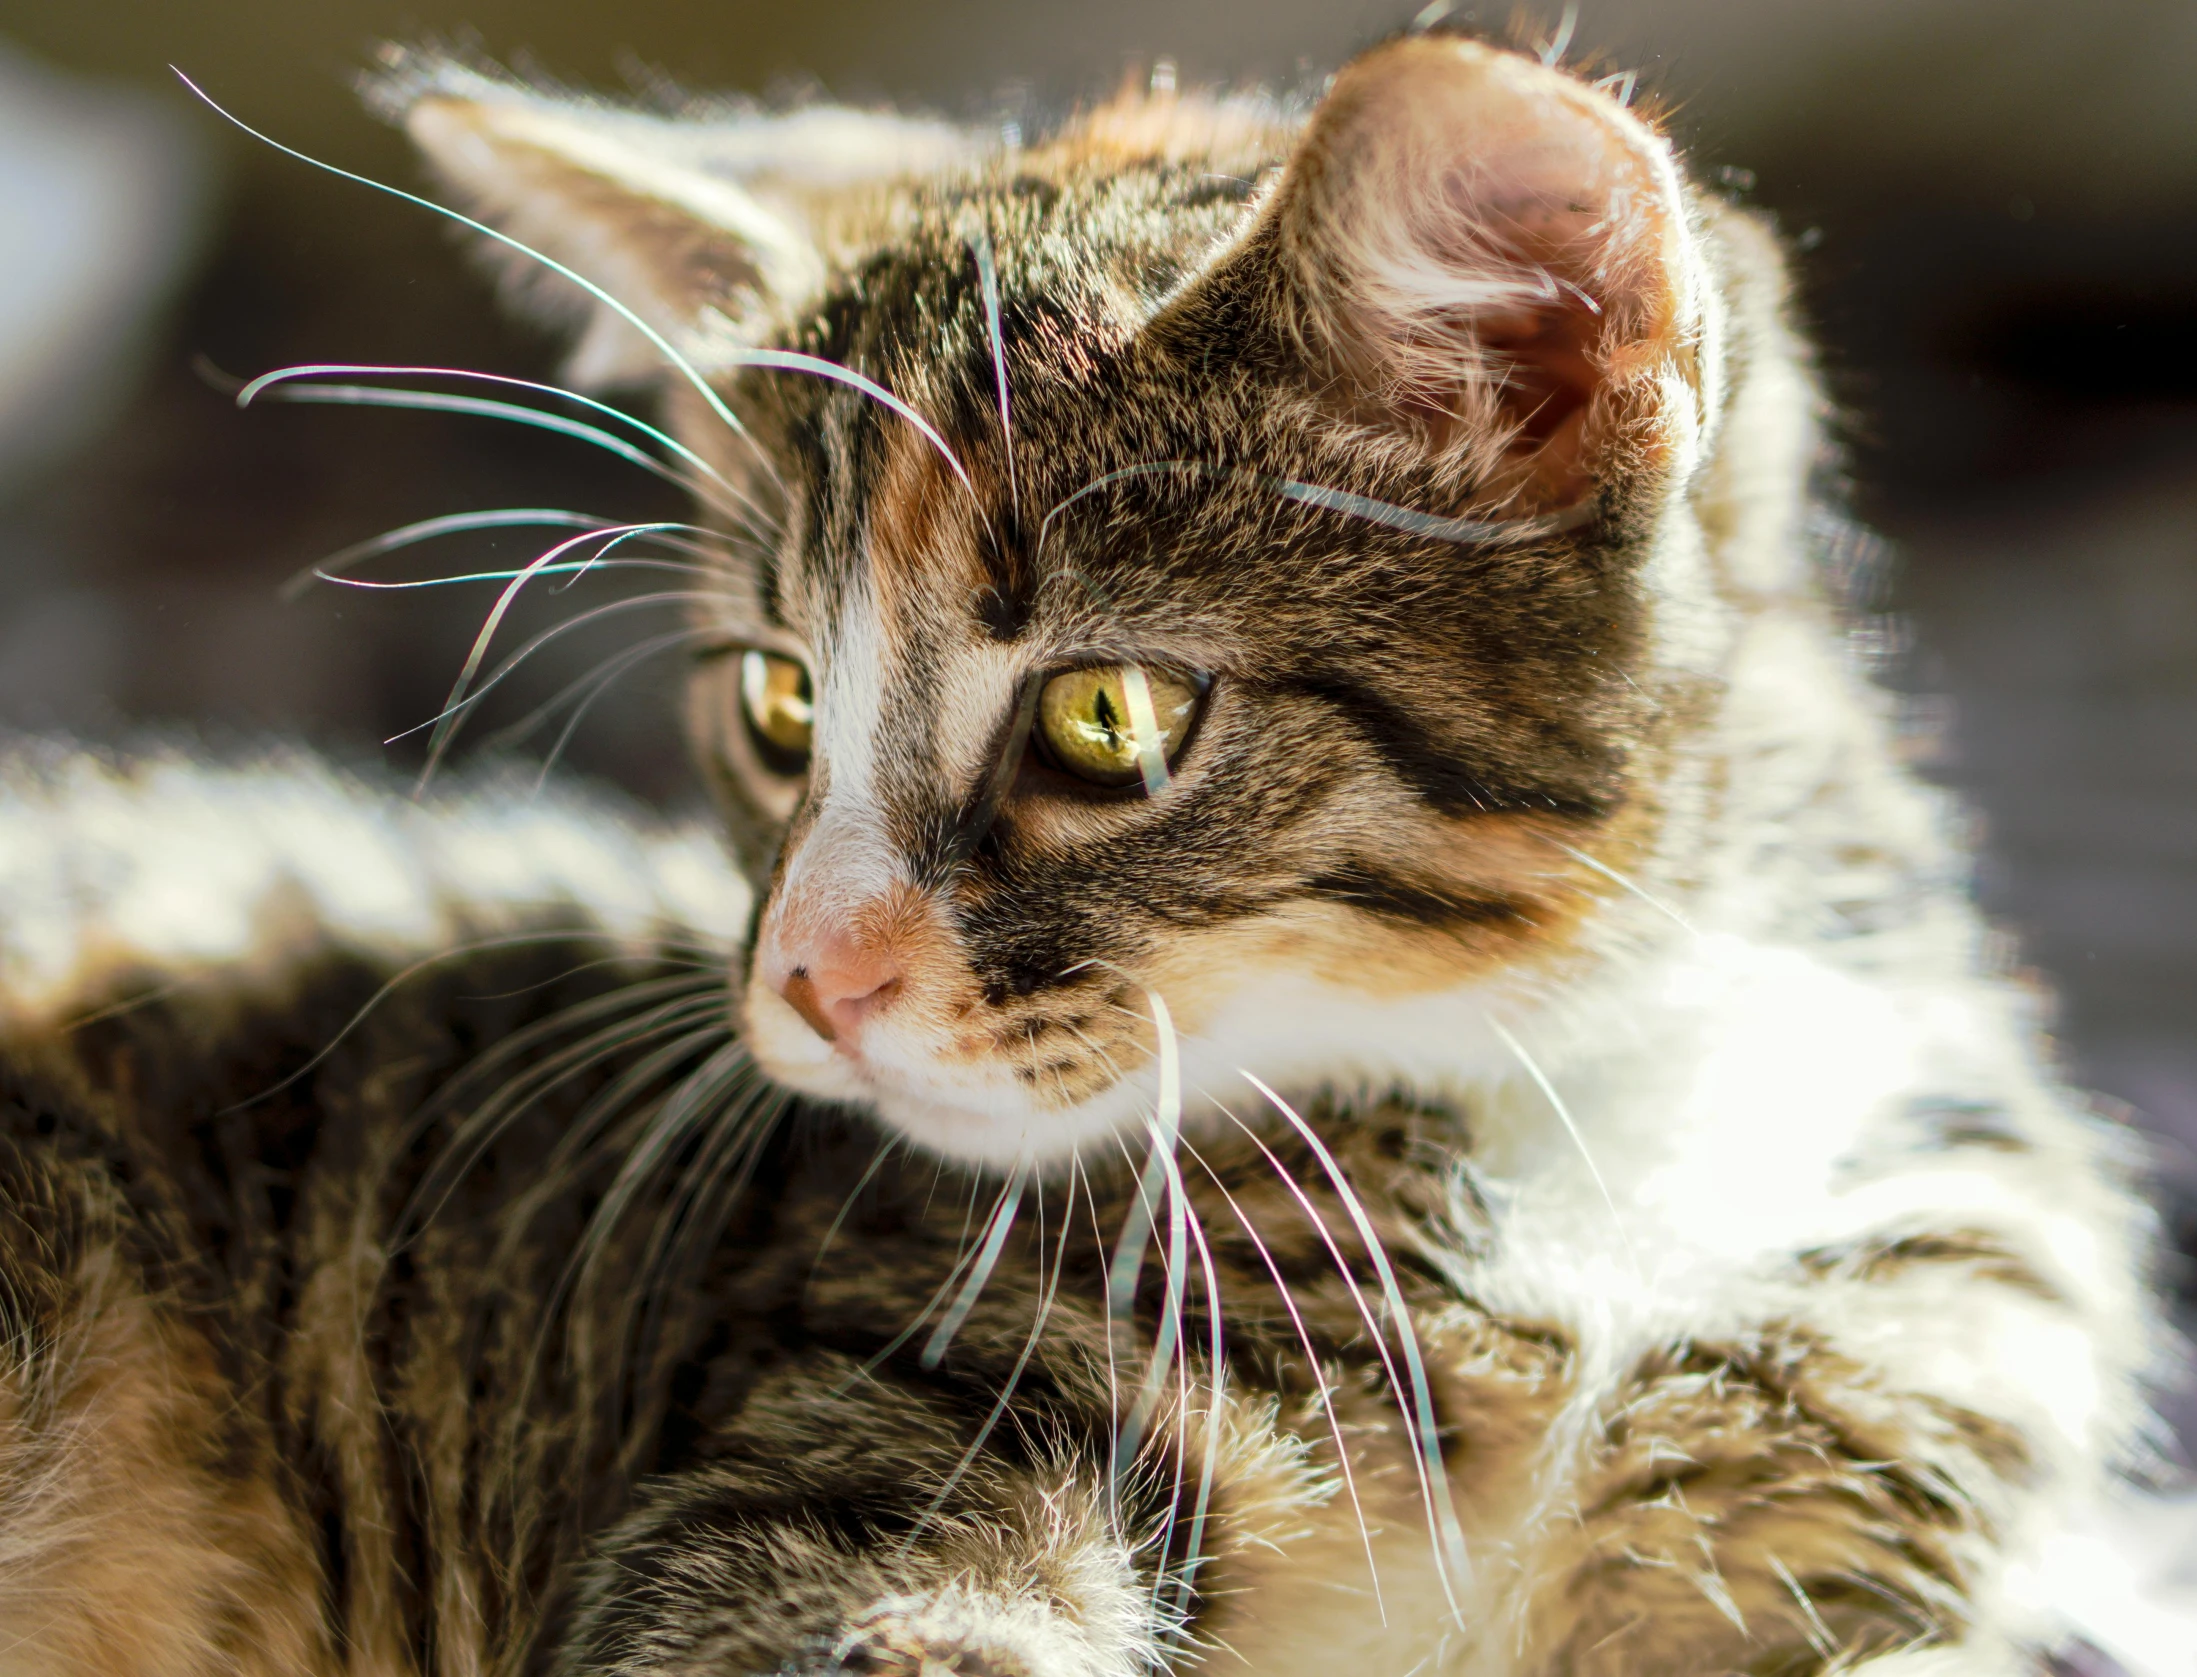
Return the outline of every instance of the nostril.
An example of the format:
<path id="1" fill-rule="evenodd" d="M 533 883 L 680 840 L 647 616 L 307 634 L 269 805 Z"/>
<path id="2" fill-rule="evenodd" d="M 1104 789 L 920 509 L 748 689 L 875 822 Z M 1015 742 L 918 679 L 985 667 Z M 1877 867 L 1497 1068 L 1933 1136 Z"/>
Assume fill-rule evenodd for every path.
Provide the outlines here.
<path id="1" fill-rule="evenodd" d="M 805 968 L 795 967 L 780 987 L 781 994 L 817 1035 L 827 1042 L 836 1042 L 837 1032 L 825 1005 L 820 998 L 815 985 Z"/>
<path id="2" fill-rule="evenodd" d="M 853 1034 L 867 1016 L 884 1008 L 897 996 L 902 988 L 902 979 L 895 973 L 863 994 L 844 997 L 829 1004 L 831 1018 L 840 1033 Z"/>
<path id="3" fill-rule="evenodd" d="M 823 1041 L 837 1044 L 857 1033 L 866 1018 L 890 1003 L 903 990 L 903 973 L 889 954 L 881 951 L 852 948 L 833 951 L 829 957 L 794 966 L 779 986 L 781 995 Z"/>

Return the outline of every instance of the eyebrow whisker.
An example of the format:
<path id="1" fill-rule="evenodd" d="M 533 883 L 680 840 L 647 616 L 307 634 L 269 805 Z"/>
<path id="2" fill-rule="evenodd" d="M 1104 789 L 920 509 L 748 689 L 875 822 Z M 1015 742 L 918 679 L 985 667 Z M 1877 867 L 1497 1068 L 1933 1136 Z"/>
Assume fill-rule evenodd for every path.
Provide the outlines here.
<path id="1" fill-rule="evenodd" d="M 1591 498 L 1554 513 L 1509 520 L 1485 520 L 1435 515 L 1376 498 L 1214 461 L 1177 458 L 1136 462 L 1102 474 L 1056 502 L 1042 518 L 1036 548 L 1041 556 L 1053 521 L 1074 504 L 1120 482 L 1153 475 L 1214 478 L 1250 482 L 1280 498 L 1316 510 L 1334 512 L 1422 538 L 1471 545 L 1496 545 L 1541 539 L 1588 524 L 1600 511 Z"/>
<path id="2" fill-rule="evenodd" d="M 965 237 L 977 267 L 995 376 L 1004 455 L 1009 479 L 1010 503 L 1019 517 L 1019 493 L 1011 424 L 1009 386 L 1004 347 L 1001 296 L 994 253 L 987 227 L 973 216 Z"/>
<path id="3" fill-rule="evenodd" d="M 268 399 L 299 405 L 376 407 L 493 419 L 519 424 L 586 443 L 702 499 L 713 500 L 708 484 L 672 467 L 636 445 L 601 428 L 528 406 L 478 397 L 397 387 L 303 381 L 273 387 L 264 392 Z"/>
<path id="4" fill-rule="evenodd" d="M 528 577 L 567 576 L 575 579 L 590 572 L 639 569 L 705 576 L 711 574 L 705 567 L 686 561 L 634 558 L 630 559 L 570 561 L 529 569 L 472 572 L 418 579 L 387 580 L 349 577 L 314 569 L 305 573 L 308 579 L 322 581 L 338 587 L 371 592 L 408 591 Z"/>
<path id="5" fill-rule="evenodd" d="M 973 500 L 978 497 L 971 477 L 941 433 L 908 403 L 869 377 L 839 363 L 794 351 L 770 349 L 740 350 L 728 356 L 730 364 L 812 374 L 846 385 L 888 409 L 912 425 L 937 451 Z"/>
<path id="6" fill-rule="evenodd" d="M 294 160 L 437 215 L 496 242 L 575 285 L 642 335 L 698 394 L 714 416 L 750 446 L 766 470 L 777 476 L 768 456 L 701 371 L 637 311 L 602 286 L 514 236 L 448 206 L 315 157 L 255 129 L 221 105 L 177 66 L 168 66 L 188 90 L 224 120 L 253 139 Z"/>
<path id="7" fill-rule="evenodd" d="M 258 375 L 239 389 L 235 399 L 238 407 L 248 407 L 259 394 L 298 380 L 361 377 L 430 377 L 472 381 L 547 395 L 574 403 L 615 422 L 625 425 L 723 487 L 737 491 L 737 487 L 703 457 L 669 433 L 612 404 L 559 385 L 474 369 L 427 366 L 350 363 L 319 363 L 290 366 Z"/>
<path id="8" fill-rule="evenodd" d="M 409 524 L 347 546 L 291 574 L 278 591 L 281 598 L 292 599 L 305 591 L 313 581 L 340 581 L 342 572 L 363 561 L 449 535 L 485 530 L 532 527 L 603 531 L 620 527 L 620 521 L 557 508 L 500 508 L 467 513 L 442 515 Z"/>
<path id="9" fill-rule="evenodd" d="M 1551 514 L 1495 521 L 1439 516 L 1362 495 L 1289 479 L 1267 480 L 1274 493 L 1285 500 L 1371 522 L 1410 535 L 1459 544 L 1486 545 L 1538 539 L 1567 531 L 1590 521 L 1600 510 L 1591 498 Z"/>

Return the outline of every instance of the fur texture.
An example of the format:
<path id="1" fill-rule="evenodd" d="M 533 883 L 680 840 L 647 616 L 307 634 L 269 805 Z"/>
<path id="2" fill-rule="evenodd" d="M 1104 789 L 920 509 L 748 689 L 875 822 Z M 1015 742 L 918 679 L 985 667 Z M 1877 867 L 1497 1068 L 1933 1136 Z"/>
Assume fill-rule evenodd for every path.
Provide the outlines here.
<path id="1" fill-rule="evenodd" d="M 1 1612 L 25 1670 L 918 1674 L 1127 1677 L 1144 1671 L 2015 1674 L 2068 1632 L 2040 1577 L 2143 1440 L 2142 1378 L 2159 1353 L 2122 1141 L 2053 1079 L 2024 995 L 1991 965 L 1935 800 L 1904 773 L 1815 573 L 1816 403 L 1767 231 L 1690 184 L 1664 138 L 1608 91 L 1474 41 L 1413 35 L 1348 66 L 1313 110 L 1162 94 L 1117 100 L 1024 150 L 894 117 L 706 111 L 659 120 L 432 60 L 398 60 L 375 95 L 486 222 L 534 247 L 519 290 L 580 327 L 579 374 L 659 377 L 716 525 L 693 716 L 757 905 L 681 837 L 636 838 L 591 815 L 407 814 L 306 770 L 223 781 L 171 767 L 117 783 L 63 764 L 10 821 L 10 1025 L 5 1270 L 16 1359 L 0 1461 Z M 1059 671 L 1120 666 L 1181 672 L 1203 697 L 1179 755 L 1125 789 L 1080 783 L 1032 738 L 1034 695 Z M 160 786 L 258 845 L 173 907 L 152 891 Z M 807 760 L 767 748 L 742 685 L 762 652 L 802 666 L 815 699 Z M 116 857 L 58 917 L 32 884 L 107 807 Z"/>

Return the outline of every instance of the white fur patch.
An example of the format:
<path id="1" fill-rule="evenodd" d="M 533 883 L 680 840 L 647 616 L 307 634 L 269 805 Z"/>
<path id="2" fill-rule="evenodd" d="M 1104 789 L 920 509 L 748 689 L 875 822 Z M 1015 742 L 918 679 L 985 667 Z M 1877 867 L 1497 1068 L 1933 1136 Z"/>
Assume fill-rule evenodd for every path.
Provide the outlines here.
<path id="1" fill-rule="evenodd" d="M 328 945 L 394 961 L 574 910 L 635 952 L 666 934 L 697 935 L 729 949 L 744 933 L 751 893 L 705 830 L 650 828 L 631 808 L 561 790 L 535 799 L 523 785 L 483 785 L 423 804 L 343 775 L 304 754 L 280 753 L 243 767 L 211 767 L 172 753 L 121 764 L 55 751 L 22 751 L 0 766 L 0 1015 L 29 1020 L 65 1016 L 113 975 L 268 967 Z"/>

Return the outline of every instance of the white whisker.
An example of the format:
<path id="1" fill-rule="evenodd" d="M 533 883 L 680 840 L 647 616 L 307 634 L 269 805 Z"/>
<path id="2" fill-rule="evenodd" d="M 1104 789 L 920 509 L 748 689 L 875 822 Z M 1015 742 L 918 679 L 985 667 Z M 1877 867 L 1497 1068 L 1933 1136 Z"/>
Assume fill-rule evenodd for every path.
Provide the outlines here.
<path id="1" fill-rule="evenodd" d="M 655 1219 L 639 1264 L 641 1309 L 624 1341 L 624 1360 L 659 1347 L 664 1314 L 676 1290 L 690 1283 L 698 1264 L 705 1262 L 721 1236 L 732 1205 L 749 1184 L 771 1130 L 791 1103 L 787 1096 L 750 1071 L 726 1076 L 707 1098 L 710 1105 L 688 1129 L 703 1131 L 704 1139 L 696 1155 L 671 1172 L 675 1187 L 669 1202 Z M 622 1294 L 630 1281 L 623 1272 L 604 1278 Z M 630 1445 L 639 1446 L 639 1434 L 629 1434 Z"/>
<path id="2" fill-rule="evenodd" d="M 1217 1474 L 1226 1370 L 1222 1294 L 1206 1233 L 1187 1195 L 1178 1169 L 1171 1177 L 1171 1187 L 1183 1204 L 1188 1230 L 1197 1253 L 1204 1278 L 1209 1322 L 1208 1371 L 1208 1405 L 1205 1421 L 1205 1445 L 1187 1545 L 1178 1582 L 1172 1625 L 1187 1625 L 1197 1573 L 1205 1560 L 1203 1547 Z M 1189 1402 L 1186 1357 L 1182 1401 L 1187 1415 Z"/>
<path id="3" fill-rule="evenodd" d="M 920 1367 L 933 1371 L 940 1365 L 953 1338 L 973 1310 L 998 1261 L 1023 1200 L 1030 1175 L 1029 1163 L 1019 1164 L 995 1206 L 975 1261 L 960 1292 L 919 1356 Z"/>
<path id="4" fill-rule="evenodd" d="M 881 404 L 913 426 L 935 448 L 973 499 L 976 495 L 974 484 L 961 462 L 936 428 L 910 405 L 873 380 L 843 365 L 794 351 L 757 349 L 736 352 L 730 359 L 739 365 L 808 373 L 844 384 Z"/>
<path id="5" fill-rule="evenodd" d="M 597 532 L 619 527 L 619 521 L 553 508 L 508 508 L 441 516 L 419 521 L 348 546 L 292 574 L 278 590 L 282 598 L 294 598 L 315 580 L 337 581 L 352 564 L 451 534 L 517 527 L 563 527 Z"/>
<path id="6" fill-rule="evenodd" d="M 1633 1245 L 1623 1216 L 1573 1115 L 1551 1082 L 1520 1041 L 1498 1021 L 1489 1015 L 1485 1022 L 1516 1058 L 1556 1114 L 1578 1152 L 1610 1214 L 1612 1226 L 1624 1248 L 1636 1281 L 1645 1289 L 1645 1275 Z"/>
<path id="7" fill-rule="evenodd" d="M 752 1059 L 743 1043 L 728 1040 L 686 1077 L 648 1121 L 638 1142 L 629 1150 L 617 1174 L 596 1207 L 573 1259 L 586 1272 L 634 1200 L 692 1130 L 712 1120 L 712 1103 L 743 1080 L 755 1076 Z"/>
<path id="8" fill-rule="evenodd" d="M 712 634 L 710 630 L 691 627 L 652 638 L 603 663 L 581 681 L 571 684 L 548 705 L 535 713 L 541 719 L 557 705 L 564 703 L 580 685 L 592 683 L 570 714 L 544 758 L 535 780 L 534 793 L 538 796 L 545 789 L 552 771 L 592 706 L 622 677 L 643 662 Z"/>
<path id="9" fill-rule="evenodd" d="M 324 1045 L 301 1066 L 253 1096 L 218 1110 L 215 1116 L 225 1116 L 251 1108 L 308 1076 L 329 1057 L 378 1007 L 412 978 L 443 964 L 493 950 L 570 942 L 575 935 L 569 928 L 550 931 L 520 933 L 469 941 L 418 959 L 388 978 Z M 672 982 L 697 987 L 714 979 L 684 978 Z M 605 998 L 603 1006 L 613 1005 L 623 997 Z"/>
<path id="10" fill-rule="evenodd" d="M 590 558 L 602 559 L 620 542 L 660 527 L 652 525 L 625 525 L 606 532 L 586 532 L 551 547 L 512 577 L 487 613 L 441 713 L 428 724 L 434 729 L 429 742 L 427 764 L 421 779 L 422 788 L 433 771 L 454 728 L 456 716 L 467 689 L 485 657 L 497 628 L 529 580 L 587 541 L 601 537 L 604 543 Z"/>
<path id="11" fill-rule="evenodd" d="M 546 644 L 589 623 L 624 611 L 675 603 L 715 602 L 715 594 L 688 589 L 631 596 L 574 615 L 531 639 L 461 699 L 427 719 L 388 738 L 383 744 L 391 744 L 437 726 L 475 707 L 521 665 Z M 423 792 L 439 761 L 439 754 L 431 756 L 415 788 Z M 442 730 L 440 736 L 444 745 L 448 744 L 449 730 Z"/>
<path id="12" fill-rule="evenodd" d="M 1317 1133 L 1285 1100 L 1248 1070 L 1239 1071 L 1293 1127 L 1317 1156 L 1363 1241 L 1390 1308 L 1411 1382 L 1410 1406 L 1419 1447 L 1414 1456 L 1434 1536 L 1438 1575 L 1453 1616 L 1461 1611 L 1454 1588 L 1471 1577 L 1470 1561 L 1452 1501 L 1434 1417 L 1432 1394 L 1411 1316 L 1383 1243 L 1347 1176 Z"/>
<path id="13" fill-rule="evenodd" d="M 1159 1255 L 1163 1280 L 1161 1316 L 1151 1356 L 1127 1418 L 1116 1423 L 1111 1480 L 1118 1488 L 1136 1470 L 1146 1431 L 1171 1373 L 1177 1379 L 1179 1421 L 1186 1423 L 1189 1411 L 1187 1357 L 1183 1354 L 1183 1308 L 1188 1276 L 1184 1237 L 1188 1231 L 1185 1204 L 1171 1146 L 1162 1153 L 1163 1131 L 1157 1116 L 1147 1123 L 1154 1144 L 1143 1173 L 1138 1175 L 1139 1207 L 1132 1209 L 1132 1221 L 1150 1193 L 1167 1192 L 1170 1237 Z M 1180 1449 L 1172 1454 L 1174 1479 L 1154 1545 L 1163 1563 L 1179 1517 L 1185 1466 Z M 1150 1602 L 1156 1616 L 1165 1579 L 1164 1564 L 1155 1566 Z M 1137 1167 L 1124 1142 L 1116 1138 L 1133 1173 Z M 1151 1178 L 1152 1162 L 1164 1160 L 1157 1185 Z M 1139 1245 L 1137 1269 L 1141 1270 L 1143 1245 Z"/>
<path id="14" fill-rule="evenodd" d="M 571 1122 L 541 1172 L 542 1194 L 567 1175 L 573 1162 L 652 1082 L 726 1032 L 716 1016 L 715 995 L 689 996 L 656 1007 L 638 1019 L 620 1021 L 552 1055 L 503 1086 L 460 1124 L 441 1158 L 423 1180 L 397 1226 L 403 1230 L 423 1227 L 438 1216 L 449 1195 L 528 1103 L 561 1082 L 613 1054 L 678 1030 L 684 1034 L 643 1056 L 591 1100 Z M 518 1204 L 531 1207 L 533 1195 L 521 1194 Z M 527 1219 L 521 1216 L 512 1227 L 522 1227 Z"/>
<path id="15" fill-rule="evenodd" d="M 1108 1050 L 1093 1041 L 1081 1028 L 1071 1024 L 1063 1023 L 1062 1028 L 1079 1041 L 1118 1078 L 1122 1071 L 1120 1064 Z"/>
<path id="16" fill-rule="evenodd" d="M 434 201 L 318 159 L 254 129 L 220 105 L 173 64 L 169 68 L 195 97 L 247 136 L 294 160 L 422 209 L 498 243 L 573 284 L 641 334 L 697 393 L 715 417 L 752 446 L 767 471 L 772 469 L 767 455 L 758 447 L 732 410 L 699 370 L 633 308 L 581 274 L 501 230 Z"/>
<path id="17" fill-rule="evenodd" d="M 537 567 L 461 573 L 428 578 L 391 580 L 362 578 L 330 574 L 316 569 L 307 573 L 308 580 L 317 580 L 341 587 L 368 592 L 398 592 L 527 578 L 562 576 L 570 579 L 556 591 L 561 593 L 574 580 L 591 572 L 638 569 L 694 576 L 709 576 L 707 567 L 687 561 L 635 559 L 601 560 L 592 558 Z"/>
<path id="18" fill-rule="evenodd" d="M 1019 513 L 1019 495 L 1010 412 L 1009 385 L 1004 348 L 1001 298 L 995 260 L 987 227 L 976 221 L 964 235 L 976 262 L 996 380 L 1003 449 L 1010 486 L 1010 504 Z"/>
<path id="19" fill-rule="evenodd" d="M 593 1296 L 616 1234 L 640 1198 L 680 1157 L 687 1144 L 699 1135 L 706 1139 L 702 1157 L 687 1160 L 693 1184 L 707 1184 L 722 1152 L 733 1162 L 760 1137 L 758 1121 L 784 1107 L 772 1105 L 743 1043 L 728 1040 L 682 1080 L 646 1120 L 592 1213 L 552 1298 L 570 1295 L 583 1301 Z M 606 1359 L 598 1356 L 586 1328 L 592 1313 L 583 1309 L 574 1320 L 570 1361 L 597 1395 L 613 1393 L 621 1386 L 634 1344 L 649 1334 L 649 1302 L 662 1298 L 664 1277 L 660 1273 L 666 1229 L 676 1227 L 676 1218 L 653 1228 L 641 1258 L 639 1287 L 624 1266 L 609 1280 L 623 1294 L 636 1289 L 645 1307 L 639 1314 L 617 1308 L 608 1317 L 618 1336 Z M 735 1123 L 722 1123 L 728 1104 L 745 1086 L 754 1095 Z"/>
<path id="20" fill-rule="evenodd" d="M 463 368 L 334 363 L 302 365 L 279 369 L 258 376 L 237 391 L 236 404 L 245 408 L 262 392 L 296 380 L 351 377 L 437 377 L 491 384 L 546 395 L 571 402 L 628 427 L 724 489 L 739 496 L 739 488 L 699 454 L 667 432 L 607 402 L 561 386 L 510 376 Z"/>
<path id="21" fill-rule="evenodd" d="M 1186 1141 L 1183 1146 L 1207 1173 L 1244 1230 L 1268 1272 L 1304 1350 L 1321 1409 L 1327 1420 L 1346 1495 L 1351 1505 L 1365 1551 L 1376 1609 L 1384 1626 L 1387 1620 L 1371 1532 L 1358 1493 L 1350 1455 L 1320 1358 L 1292 1292 L 1264 1239 L 1215 1169 Z"/>
<path id="22" fill-rule="evenodd" d="M 1551 841 L 1568 856 L 1614 883 L 1664 915 L 1683 930 L 1694 936 L 1700 935 L 1696 928 L 1675 910 L 1628 877 L 1585 852 L 1567 843 Z"/>
<path id="23" fill-rule="evenodd" d="M 1054 520 L 1072 505 L 1116 483 L 1142 476 L 1178 473 L 1202 474 L 1223 471 L 1223 468 L 1189 460 L 1158 460 L 1137 463 L 1110 471 L 1092 480 L 1055 503 L 1041 520 L 1034 552 L 1041 561 L 1050 528 Z"/>
<path id="24" fill-rule="evenodd" d="M 875 1179 L 900 1144 L 898 1137 L 887 1135 L 878 1144 L 869 1163 L 843 1201 L 831 1224 L 826 1229 L 810 1266 L 809 1281 L 812 1286 L 832 1243 L 862 1194 Z"/>
<path id="25" fill-rule="evenodd" d="M 1572 41 L 1579 18 L 1579 7 L 1575 0 L 1568 0 L 1562 10 L 1556 31 L 1541 48 L 1538 55 L 1543 64 L 1552 67 L 1559 63 Z"/>
<path id="26" fill-rule="evenodd" d="M 975 1462 L 1000 1420 L 1006 1415 L 1021 1378 L 1040 1343 L 1064 1274 L 1067 1245 L 1073 1222 L 1076 1176 L 1070 1173 L 1051 1277 L 1044 1274 L 1044 1199 L 1042 1193 L 1036 1199 L 1036 1212 L 1039 1222 L 1037 1245 L 1040 1274 L 1040 1298 L 1030 1329 L 995 1402 L 975 1434 L 902 1541 L 903 1553 L 934 1517 L 952 1491 Z"/>
<path id="27" fill-rule="evenodd" d="M 1035 550 L 1041 557 L 1052 522 L 1072 505 L 1117 483 L 1155 474 L 1251 482 L 1284 500 L 1370 522 L 1421 538 L 1470 545 L 1499 545 L 1533 540 L 1568 531 L 1590 521 L 1598 510 L 1590 500 L 1555 513 L 1508 520 L 1484 520 L 1436 515 L 1355 493 L 1289 479 L 1271 477 L 1248 468 L 1191 459 L 1167 459 L 1134 463 L 1100 475 L 1055 503 L 1041 521 Z"/>
<path id="28" fill-rule="evenodd" d="M 1378 524 L 1416 537 L 1463 544 L 1500 544 L 1535 539 L 1577 527 L 1593 517 L 1596 509 L 1590 500 L 1555 514 L 1497 521 L 1438 516 L 1369 497 L 1293 480 L 1278 480 L 1272 486 L 1275 493 L 1286 500 Z"/>
<path id="29" fill-rule="evenodd" d="M 1165 998 L 1132 978 L 1144 990 L 1152 1011 L 1159 1065 L 1159 1085 L 1154 1113 L 1148 1123 L 1150 1150 L 1143 1170 L 1136 1175 L 1137 1193 L 1115 1249 L 1108 1279 L 1108 1308 L 1111 1321 L 1133 1321 L 1137 1287 L 1157 1205 L 1164 1192 L 1168 1205 L 1168 1237 L 1162 1259 L 1165 1283 L 1159 1327 L 1146 1371 L 1126 1417 L 1116 1420 L 1110 1477 L 1118 1510 L 1120 1487 L 1135 1465 L 1147 1429 L 1181 1346 L 1184 1296 L 1187 1283 L 1187 1203 L 1174 1153 L 1181 1129 L 1182 1107 L 1179 1047 Z M 1182 1459 L 1176 1452 L 1176 1494 L 1168 1502 L 1161 1553 L 1170 1542 L 1181 1492 Z M 1154 1606 L 1161 1582 L 1155 1573 Z"/>
<path id="30" fill-rule="evenodd" d="M 969 1247 L 968 1234 L 974 1216 L 973 1204 L 962 1232 L 960 1252 L 944 1279 L 906 1327 L 870 1356 L 834 1389 L 842 1393 L 859 1380 L 866 1379 L 904 1346 L 955 1292 L 978 1254 Z M 1002 1187 L 985 1222 L 987 1233 L 1006 1204 L 1009 1184 Z M 977 1184 L 972 1177 L 972 1192 Z"/>
<path id="31" fill-rule="evenodd" d="M 1111 1276 L 1102 1274 L 1102 1296 L 1100 1302 L 1105 1310 L 1108 1330 L 1103 1337 L 1106 1359 L 1108 1404 L 1110 1412 L 1118 1414 L 1120 1406 L 1120 1389 L 1113 1331 L 1116 1319 L 1111 1310 Z M 1099 1220 L 1098 1195 L 1084 1168 L 1080 1154 L 1070 1154 L 1071 1176 L 1083 1179 L 1090 1216 L 1094 1250 L 1103 1253 L 1106 1249 L 1106 1237 Z M 1108 1487 L 1110 1513 L 1118 1532 L 1121 1524 L 1117 1484 L 1110 1475 Z"/>
<path id="32" fill-rule="evenodd" d="M 302 382 L 269 390 L 270 399 L 292 404 L 390 408 L 405 411 L 438 412 L 514 423 L 586 443 L 689 492 L 701 495 L 701 488 L 693 480 L 637 446 L 595 426 L 519 404 L 447 393 L 358 385 Z"/>
<path id="33" fill-rule="evenodd" d="M 1142 666 L 1133 663 L 1123 666 L 1122 687 L 1137 745 L 1138 771 L 1147 796 L 1156 797 L 1170 785 L 1171 777 L 1167 764 L 1162 734 L 1148 678 Z"/>

